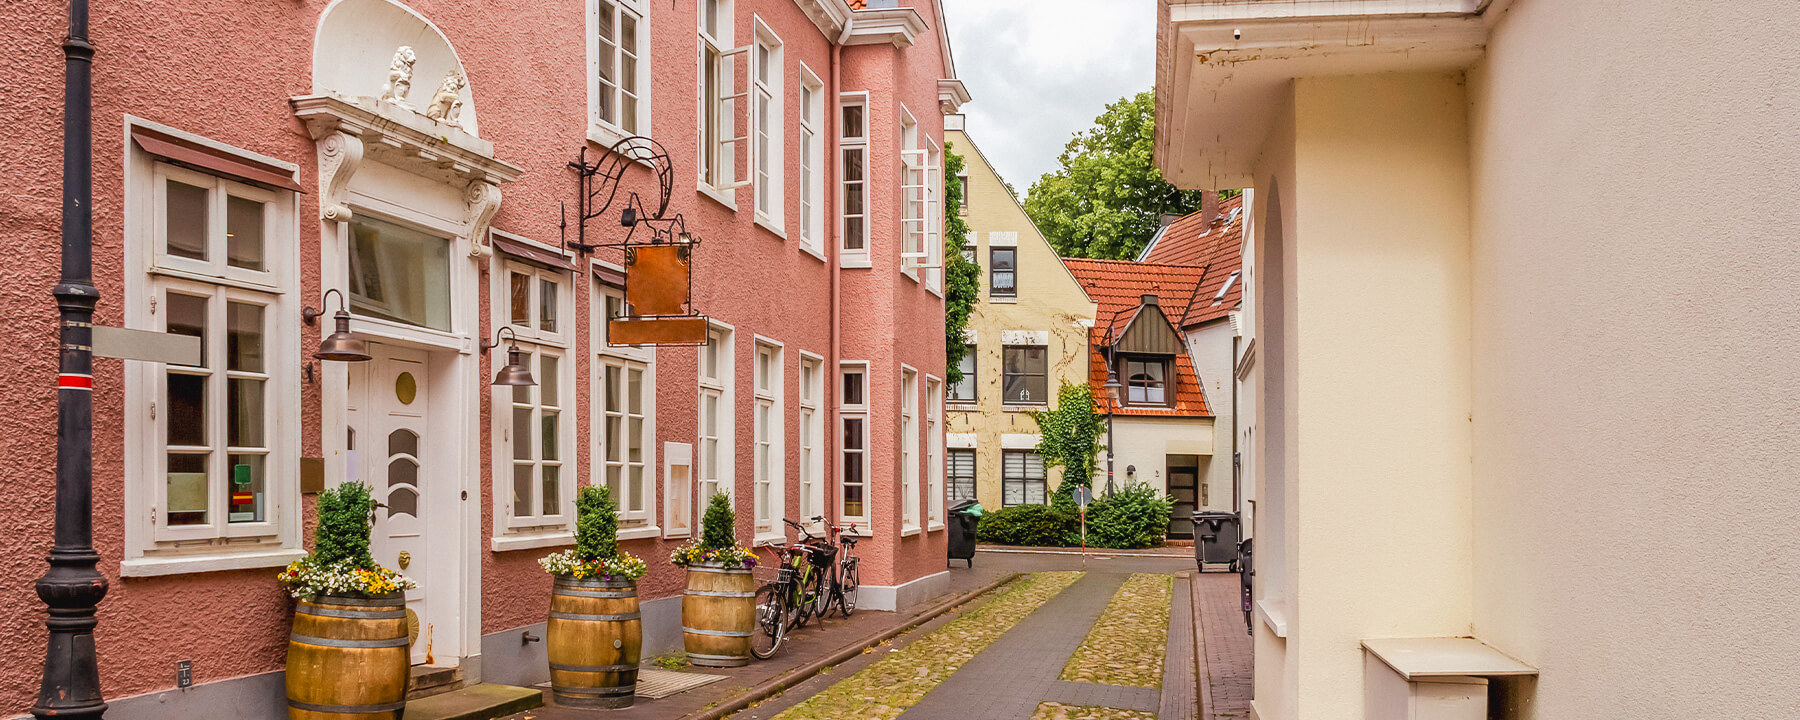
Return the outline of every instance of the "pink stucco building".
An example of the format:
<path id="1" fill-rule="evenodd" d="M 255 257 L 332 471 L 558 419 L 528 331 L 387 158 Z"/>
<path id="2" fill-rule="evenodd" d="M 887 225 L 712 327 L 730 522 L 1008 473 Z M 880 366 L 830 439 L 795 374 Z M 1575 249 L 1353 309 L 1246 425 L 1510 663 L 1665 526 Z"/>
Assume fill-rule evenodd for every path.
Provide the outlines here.
<path id="1" fill-rule="evenodd" d="M 457 667 L 463 682 L 535 683 L 548 678 L 541 643 L 520 643 L 522 631 L 540 636 L 552 585 L 535 560 L 571 541 L 575 487 L 605 482 L 621 497 L 623 545 L 653 567 L 641 582 L 648 652 L 679 648 L 680 577 L 666 555 L 693 534 L 708 492 L 732 493 L 744 543 L 779 537 L 783 519 L 826 515 L 862 528 L 862 606 L 893 609 L 932 595 L 946 578 L 942 464 L 941 118 L 965 102 L 936 0 L 498 0 L 494 2 L 303 0 L 274 4 L 94 3 L 95 278 L 100 324 L 202 336 L 201 366 L 96 360 L 94 536 L 110 586 L 96 635 L 105 694 L 128 717 L 278 717 L 290 603 L 273 577 L 311 542 L 312 491 L 354 478 L 370 482 L 387 505 L 376 521 L 377 559 L 419 581 L 408 602 L 422 622 L 413 662 Z M 0 553 L 12 579 L 0 588 L 0 715 L 25 712 L 37 690 L 45 611 L 31 589 L 51 540 L 58 212 L 62 7 L 56 3 L 1 8 L 9 135 L 0 165 L 14 191 L 4 210 L 15 248 L 0 271 L 7 340 L 0 353 L 10 387 L 0 440 L 0 482 L 8 491 Z M 693 308 L 713 322 L 707 347 L 610 347 L 603 319 L 623 309 L 619 250 L 574 251 L 578 153 L 594 162 L 627 135 L 649 136 L 670 152 L 671 207 L 703 241 L 693 257 Z M 375 359 L 351 364 L 312 357 L 338 306 L 340 292 Z M 507 354 L 482 345 L 510 326 L 538 384 L 516 389 L 489 385 Z M 616 209 L 586 226 L 588 243 L 622 240 Z M 631 167 L 622 189 L 656 196 L 653 171 Z M 181 660 L 192 661 L 194 689 L 172 692 Z M 317 324 L 302 320 L 306 307 L 327 311 Z"/>

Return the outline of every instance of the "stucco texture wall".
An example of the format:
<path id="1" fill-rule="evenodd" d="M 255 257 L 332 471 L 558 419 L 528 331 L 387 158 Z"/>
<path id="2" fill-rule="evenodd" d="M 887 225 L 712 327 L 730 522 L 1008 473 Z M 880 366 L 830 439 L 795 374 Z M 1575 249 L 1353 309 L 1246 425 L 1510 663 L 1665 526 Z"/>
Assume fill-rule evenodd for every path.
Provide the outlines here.
<path id="1" fill-rule="evenodd" d="M 1207 501 L 1200 509 L 1234 511 L 1233 501 L 1234 405 L 1235 380 L 1233 351 L 1234 335 L 1229 319 L 1219 319 L 1201 326 L 1185 330 L 1182 335 L 1207 401 L 1207 407 L 1214 415 L 1211 448 L 1212 459 L 1202 458 L 1202 482 L 1208 488 Z"/>
<path id="2" fill-rule="evenodd" d="M 1296 367 L 1294 493 L 1293 556 L 1298 582 L 1289 588 L 1290 646 L 1303 673 L 1292 710 L 1297 718 L 1359 718 L 1362 686 L 1360 639 L 1371 637 L 1460 635 L 1470 628 L 1470 397 L 1467 143 L 1463 78 L 1456 73 L 1304 78 L 1295 81 L 1295 226 L 1283 240 L 1292 244 Z"/>
<path id="3" fill-rule="evenodd" d="M 1474 631 L 1541 670 L 1534 697 L 1520 717 L 1688 717 L 1787 718 L 1799 716 L 1800 579 L 1800 501 L 1792 491 L 1800 393 L 1794 348 L 1800 345 L 1800 207 L 1794 203 L 1800 172 L 1800 14 L 1786 3 L 1566 3 L 1519 0 L 1493 31 L 1485 60 L 1470 74 L 1474 293 Z"/>

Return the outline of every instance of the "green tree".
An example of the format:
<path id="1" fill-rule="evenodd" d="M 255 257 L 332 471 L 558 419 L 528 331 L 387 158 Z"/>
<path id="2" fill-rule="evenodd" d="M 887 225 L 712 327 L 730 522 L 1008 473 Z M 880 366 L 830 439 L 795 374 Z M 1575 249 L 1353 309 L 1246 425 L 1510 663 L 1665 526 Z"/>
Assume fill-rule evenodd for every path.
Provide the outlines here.
<path id="1" fill-rule="evenodd" d="M 617 524 L 616 503 L 611 499 L 609 489 L 604 486 L 585 486 L 580 489 L 576 500 L 577 518 L 575 535 L 577 554 L 582 560 L 600 560 L 614 558 L 617 554 Z"/>
<path id="2" fill-rule="evenodd" d="M 946 378 L 951 385 L 962 380 L 960 362 L 969 349 L 965 336 L 965 329 L 979 295 L 980 265 L 962 256 L 963 245 L 969 229 L 960 212 L 966 191 L 960 179 L 960 173 L 965 164 L 964 157 L 951 151 L 953 144 L 946 142 L 945 147 L 944 167 L 945 189 L 944 256 L 945 290 Z"/>
<path id="3" fill-rule="evenodd" d="M 730 496 L 720 492 L 716 492 L 710 497 L 707 508 L 702 517 L 702 536 L 700 548 L 711 550 L 732 548 L 736 546 L 735 531 L 735 510 Z"/>
<path id="4" fill-rule="evenodd" d="M 1064 469 L 1062 479 L 1054 494 L 1057 501 L 1072 498 L 1073 487 L 1090 486 L 1097 467 L 1097 456 L 1102 446 L 1099 441 L 1104 425 L 1102 416 L 1097 412 L 1091 387 L 1087 383 L 1076 384 L 1064 382 L 1059 389 L 1056 407 L 1051 410 L 1029 412 L 1039 428 L 1040 438 L 1037 451 L 1046 468 L 1060 467 Z"/>
<path id="5" fill-rule="evenodd" d="M 1153 92 L 1147 91 L 1110 103 L 1092 127 L 1073 136 L 1059 157 L 1060 169 L 1042 176 L 1031 188 L 1023 208 L 1055 249 L 1063 256 L 1111 259 L 1133 259 L 1148 243 L 1160 226 L 1163 214 L 1184 215 L 1200 208 L 1202 192 L 1178 190 L 1164 179 L 1152 160 L 1155 137 Z"/>

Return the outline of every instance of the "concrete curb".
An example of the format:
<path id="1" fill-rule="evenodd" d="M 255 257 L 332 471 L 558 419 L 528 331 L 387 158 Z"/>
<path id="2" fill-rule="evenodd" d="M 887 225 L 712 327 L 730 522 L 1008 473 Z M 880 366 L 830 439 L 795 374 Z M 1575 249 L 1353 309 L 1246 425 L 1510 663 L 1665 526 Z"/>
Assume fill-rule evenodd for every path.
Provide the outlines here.
<path id="1" fill-rule="evenodd" d="M 1021 574 L 1010 573 L 980 587 L 940 603 L 914 616 L 910 620 L 805 665 L 785 675 L 771 679 L 712 707 L 682 717 L 681 720 L 719 720 L 747 708 L 751 705 L 781 692 L 817 675 L 827 668 L 841 664 L 857 656 L 867 649 L 913 629 L 1009 582 Z"/>

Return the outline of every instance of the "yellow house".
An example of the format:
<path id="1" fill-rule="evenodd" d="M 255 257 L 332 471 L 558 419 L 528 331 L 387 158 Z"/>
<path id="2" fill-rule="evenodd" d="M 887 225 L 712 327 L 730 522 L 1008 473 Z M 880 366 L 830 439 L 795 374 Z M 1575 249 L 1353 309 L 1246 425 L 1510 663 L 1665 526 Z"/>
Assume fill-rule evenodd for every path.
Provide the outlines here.
<path id="1" fill-rule="evenodd" d="M 967 327 L 974 350 L 962 360 L 963 381 L 948 388 L 946 454 L 949 502 L 953 504 L 973 496 L 987 509 L 1044 502 L 1060 480 L 1060 469 L 1046 470 L 1035 451 L 1039 438 L 1037 424 L 1026 412 L 1053 408 L 1060 384 L 1087 382 L 1087 335 L 1097 308 L 964 131 L 962 116 L 947 116 L 945 137 L 952 150 L 965 158 L 963 210 L 969 229 L 963 253 L 981 266 L 981 295 Z"/>

